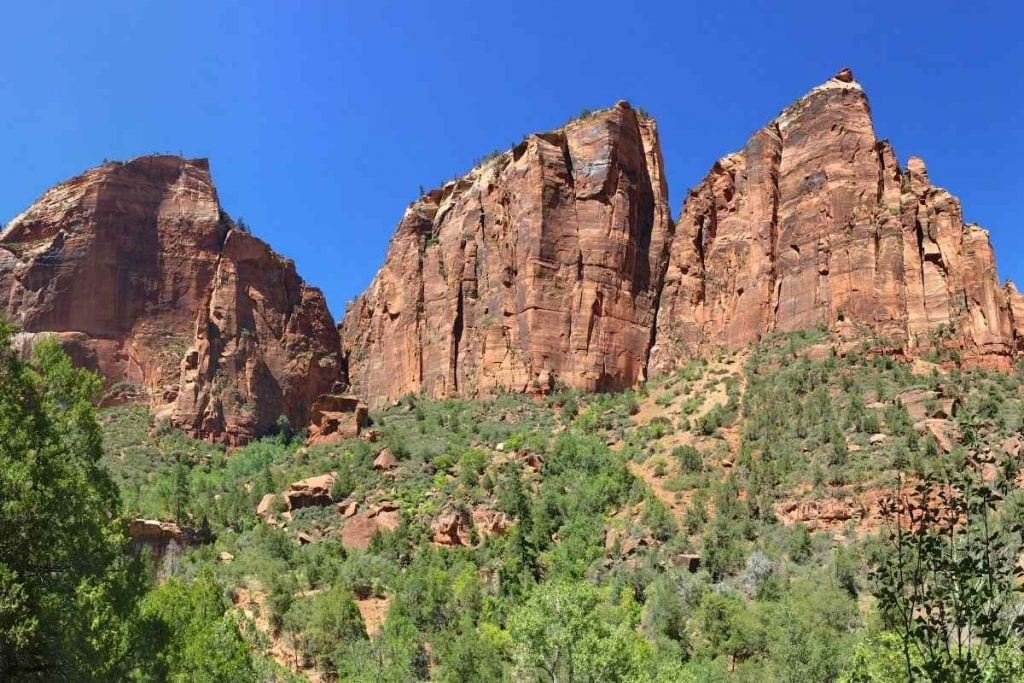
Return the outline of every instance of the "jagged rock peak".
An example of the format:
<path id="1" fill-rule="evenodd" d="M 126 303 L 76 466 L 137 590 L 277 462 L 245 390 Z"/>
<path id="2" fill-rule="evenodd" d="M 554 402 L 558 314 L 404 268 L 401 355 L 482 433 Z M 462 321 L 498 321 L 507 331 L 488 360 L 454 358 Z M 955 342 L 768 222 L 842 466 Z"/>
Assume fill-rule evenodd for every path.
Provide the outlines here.
<path id="1" fill-rule="evenodd" d="M 420 390 L 437 397 L 458 393 L 470 396 L 497 389 L 546 390 L 558 382 L 593 390 L 628 387 L 644 376 L 656 298 L 672 228 L 655 121 L 621 102 L 609 108 L 588 114 L 555 130 L 530 135 L 511 149 L 479 165 L 463 177 L 426 194 L 407 209 L 390 244 L 386 261 L 367 291 L 350 306 L 342 326 L 352 385 L 376 406 Z"/>
<path id="2" fill-rule="evenodd" d="M 206 160 L 154 154 L 122 162 L 107 162 L 48 190 L 0 234 L 0 311 L 22 327 L 19 343 L 28 348 L 40 334 L 56 334 L 79 363 L 99 370 L 112 387 L 134 386 L 148 401 L 155 414 L 197 436 L 239 444 L 268 431 L 282 414 L 298 427 L 307 424 L 312 401 L 344 378 L 338 335 L 321 293 L 301 281 L 292 263 L 237 226 L 221 209 Z"/>
<path id="3" fill-rule="evenodd" d="M 661 296 L 651 363 L 655 372 L 670 369 L 686 358 L 745 345 L 767 333 L 824 326 L 857 335 L 869 331 L 894 340 L 909 354 L 921 354 L 942 347 L 970 363 L 1006 368 L 1019 345 L 1021 318 L 1012 316 L 1013 296 L 999 286 L 988 232 L 964 222 L 959 202 L 946 191 L 931 185 L 924 162 L 913 156 L 902 171 L 888 142 L 876 139 L 867 98 L 847 69 L 793 103 L 749 141 L 742 150 L 720 160 L 686 199 L 677 226 Z"/>

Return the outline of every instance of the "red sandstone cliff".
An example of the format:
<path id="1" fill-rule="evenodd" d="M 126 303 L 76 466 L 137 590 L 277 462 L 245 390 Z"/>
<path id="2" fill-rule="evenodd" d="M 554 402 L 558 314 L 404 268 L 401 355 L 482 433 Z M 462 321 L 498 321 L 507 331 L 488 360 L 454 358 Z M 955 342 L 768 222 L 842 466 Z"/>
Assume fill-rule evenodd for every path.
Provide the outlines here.
<path id="1" fill-rule="evenodd" d="M 657 316 L 656 342 L 651 353 L 652 372 L 665 371 L 687 357 L 743 346 L 770 332 L 837 326 L 855 330 L 861 325 L 900 344 L 911 356 L 941 344 L 958 348 L 965 363 L 1006 368 L 1015 352 L 1022 322 L 1020 294 L 1000 287 L 987 231 L 963 221 L 959 200 L 929 182 L 923 161 L 912 157 L 902 170 L 889 143 L 875 137 L 867 97 L 846 69 L 793 104 L 751 138 L 743 150 L 719 160 L 702 183 L 688 194 L 678 222 Z"/>
<path id="2" fill-rule="evenodd" d="M 1024 347 L 1024 299 L 1011 283 L 1000 287 L 987 232 L 964 221 L 957 198 L 930 183 L 923 161 L 912 157 L 902 169 L 889 143 L 875 137 L 868 100 L 850 72 L 844 70 L 784 110 L 738 152 L 723 158 L 687 197 L 676 226 L 671 219 L 655 121 L 623 102 L 548 133 L 537 134 L 411 204 L 400 221 L 383 266 L 366 292 L 351 305 L 337 334 L 320 292 L 303 284 L 291 263 L 233 224 L 219 206 L 206 162 L 159 156 L 102 166 L 51 189 L 0 235 L 0 310 L 20 324 L 27 344 L 37 332 L 56 332 L 80 362 L 97 368 L 112 382 L 132 382 L 146 388 L 155 413 L 199 436 L 240 443 L 266 431 L 281 413 L 320 436 L 351 431 L 329 407 L 350 404 L 336 395 L 310 410 L 316 398 L 346 379 L 375 407 L 414 391 L 436 396 L 487 394 L 496 390 L 544 391 L 559 383 L 591 390 L 623 389 L 689 358 L 744 346 L 768 333 L 824 326 L 846 333 L 882 335 L 912 355 L 952 346 L 966 363 L 1005 368 Z"/>
<path id="3" fill-rule="evenodd" d="M 369 397 L 371 407 L 421 389 L 433 396 L 456 394 L 471 396 L 501 388 L 518 391 L 548 388 L 557 382 L 592 390 L 626 388 L 643 378 L 671 226 L 661 155 L 654 120 L 622 103 L 549 133 L 532 135 L 512 149 L 414 202 L 406 211 L 391 242 L 385 263 L 369 288 L 348 310 L 342 328 L 353 389 Z"/>
<path id="4" fill-rule="evenodd" d="M 956 349 L 965 363 L 1005 368 L 1019 349 L 1024 327 L 1024 300 L 1012 285 L 1000 288 L 987 232 L 964 221 L 958 200 L 930 183 L 923 162 L 913 157 L 901 168 L 889 143 L 876 138 L 866 95 L 846 69 L 793 104 L 751 138 L 744 149 L 717 162 L 703 182 L 689 193 L 676 228 L 671 223 L 655 123 L 623 103 L 551 133 L 530 136 L 519 146 L 411 204 L 399 225 L 380 273 L 347 313 L 341 329 L 354 388 L 378 404 L 421 389 L 432 396 L 473 395 L 500 387 L 516 390 L 545 389 L 556 381 L 591 390 L 625 387 L 692 357 L 745 346 L 767 333 L 825 326 L 848 333 L 882 335 L 913 356 L 940 346 Z"/>
<path id="5" fill-rule="evenodd" d="M 312 402 L 343 376 L 339 355 L 339 337 L 320 291 L 301 282 L 292 262 L 273 253 L 265 243 L 238 228 L 221 210 L 206 161 L 152 155 L 123 163 L 108 163 L 50 189 L 0 235 L 0 311 L 21 326 L 26 342 L 39 332 L 56 332 L 78 362 L 98 369 L 110 383 L 129 382 L 145 388 L 155 414 L 198 436 L 240 444 L 266 431 L 283 414 L 298 426 L 306 426 Z"/>

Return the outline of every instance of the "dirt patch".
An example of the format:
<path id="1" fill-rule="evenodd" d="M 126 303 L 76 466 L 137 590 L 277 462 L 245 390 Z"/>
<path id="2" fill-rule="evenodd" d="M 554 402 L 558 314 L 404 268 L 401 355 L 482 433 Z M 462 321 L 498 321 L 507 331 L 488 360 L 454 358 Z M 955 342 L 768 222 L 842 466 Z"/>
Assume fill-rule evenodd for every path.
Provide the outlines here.
<path id="1" fill-rule="evenodd" d="M 357 599 L 356 604 L 361 615 L 369 638 L 374 638 L 380 631 L 387 616 L 391 601 L 391 598 L 386 596 L 382 598 L 372 597 L 365 599 Z"/>
<path id="2" fill-rule="evenodd" d="M 265 644 L 263 655 L 271 658 L 281 666 L 313 683 L 320 683 L 326 679 L 316 669 L 303 667 L 303 659 L 296 651 L 293 645 L 287 638 L 275 633 L 270 623 L 266 603 L 267 595 L 263 591 L 242 586 L 237 588 L 233 601 L 234 608 L 239 610 L 245 618 L 254 625 Z"/>

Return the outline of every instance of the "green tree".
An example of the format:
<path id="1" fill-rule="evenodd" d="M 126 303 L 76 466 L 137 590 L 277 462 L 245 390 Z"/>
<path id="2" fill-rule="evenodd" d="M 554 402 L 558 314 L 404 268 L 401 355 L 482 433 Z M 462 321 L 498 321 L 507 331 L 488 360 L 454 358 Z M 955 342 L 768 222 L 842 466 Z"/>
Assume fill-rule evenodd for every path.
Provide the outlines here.
<path id="1" fill-rule="evenodd" d="M 181 683 L 191 683 L 195 681 L 232 683 L 257 680 L 248 645 L 243 638 L 222 594 L 209 570 L 204 570 L 191 584 L 173 577 L 145 597 L 142 609 L 147 625 L 150 645 L 154 647 L 153 655 L 160 667 L 158 679 Z"/>
<path id="2" fill-rule="evenodd" d="M 177 523 L 182 524 L 186 521 L 191 500 L 191 488 L 189 474 L 189 468 L 180 454 L 174 466 L 173 481 L 173 514 Z"/>
<path id="3" fill-rule="evenodd" d="M 536 675 L 553 683 L 572 683 L 576 681 L 629 681 L 644 680 L 653 666 L 653 654 L 647 641 L 634 631 L 631 622 L 607 620 L 599 591 L 589 584 L 581 581 L 557 580 L 536 586 L 528 601 L 516 610 L 509 619 L 509 630 L 513 643 L 513 659 L 519 669 L 528 675 Z"/>
<path id="4" fill-rule="evenodd" d="M 0 680 L 78 680 L 127 677 L 136 645 L 133 622 L 138 598 L 146 584 L 135 562 L 122 552 L 126 539 L 116 487 L 99 463 L 102 447 L 94 406 L 102 384 L 95 374 L 75 369 L 55 339 L 41 340 L 30 365 L 19 360 L 11 350 L 12 327 L 0 320 Z"/>
<path id="5" fill-rule="evenodd" d="M 445 632 L 439 640 L 439 664 L 431 678 L 446 683 L 461 683 L 467 681 L 479 681 L 498 682 L 511 680 L 508 666 L 510 644 L 508 634 L 491 624 L 483 624 L 478 628 L 466 628 L 459 632 Z"/>
<path id="6" fill-rule="evenodd" d="M 696 631 L 699 635 L 698 650 L 703 656 L 713 659 L 720 656 L 726 656 L 730 663 L 730 671 L 739 662 L 756 655 L 764 650 L 766 646 L 764 630 L 756 617 L 738 596 L 709 592 L 704 595 L 693 618 Z"/>
<path id="7" fill-rule="evenodd" d="M 337 671 L 339 665 L 333 661 L 333 657 L 343 643 L 361 640 L 366 640 L 367 636 L 361 616 L 349 589 L 344 584 L 338 584 L 323 593 L 295 601 L 291 606 L 284 620 L 286 627 L 294 623 L 297 627 L 295 631 L 301 631 L 303 643 L 306 651 L 316 662 L 318 666 L 333 673 Z"/>

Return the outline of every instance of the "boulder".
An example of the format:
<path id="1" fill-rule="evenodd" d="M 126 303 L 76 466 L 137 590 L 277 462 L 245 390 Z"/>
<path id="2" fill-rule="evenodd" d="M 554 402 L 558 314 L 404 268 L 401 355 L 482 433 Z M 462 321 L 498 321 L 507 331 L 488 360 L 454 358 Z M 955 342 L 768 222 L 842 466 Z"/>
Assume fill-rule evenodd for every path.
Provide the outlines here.
<path id="1" fill-rule="evenodd" d="M 470 514 L 464 511 L 449 510 L 435 519 L 431 527 L 433 534 L 433 542 L 440 545 L 449 546 L 471 546 L 470 535 Z"/>
<path id="2" fill-rule="evenodd" d="M 324 444 L 340 440 L 356 438 L 368 424 L 368 412 L 365 404 L 355 396 L 340 394 L 323 394 L 314 402 L 311 411 L 308 445 Z"/>
<path id="3" fill-rule="evenodd" d="M 398 461 L 389 448 L 386 447 L 380 451 L 373 462 L 373 468 L 378 471 L 384 471 L 392 469 L 398 465 Z"/>
<path id="4" fill-rule="evenodd" d="M 272 493 L 266 493 L 261 499 L 256 508 L 256 515 L 265 521 L 268 521 L 274 517 L 273 508 L 278 496 Z"/>
<path id="5" fill-rule="evenodd" d="M 341 531 L 341 542 L 344 547 L 351 549 L 367 549 L 374 535 L 379 532 L 388 532 L 396 530 L 400 523 L 400 515 L 397 504 L 388 502 L 367 507 L 350 517 Z"/>
<path id="6" fill-rule="evenodd" d="M 923 389 L 907 389 L 897 394 L 897 400 L 906 408 L 911 420 L 915 422 L 929 418 L 945 419 L 951 417 L 954 413 L 955 403 L 953 399 L 933 390 Z"/>
<path id="7" fill-rule="evenodd" d="M 331 505 L 333 501 L 331 493 L 337 474 L 331 473 L 313 477 L 290 483 L 284 494 L 286 509 L 290 511 L 306 507 Z"/>
<path id="8" fill-rule="evenodd" d="M 952 450 L 958 437 L 955 425 L 949 421 L 944 419 L 928 418 L 917 422 L 914 426 L 916 431 L 923 436 L 930 436 L 934 437 L 940 450 L 944 453 L 950 453 Z"/>
<path id="9" fill-rule="evenodd" d="M 472 522 L 475 529 L 480 538 L 485 539 L 490 537 L 503 535 L 511 525 L 511 521 L 505 513 L 487 508 L 474 508 L 471 513 Z"/>
<path id="10" fill-rule="evenodd" d="M 672 561 L 675 566 L 685 567 L 689 573 L 696 573 L 699 569 L 701 558 L 699 555 L 693 554 L 686 554 L 682 553 L 674 556 Z"/>

